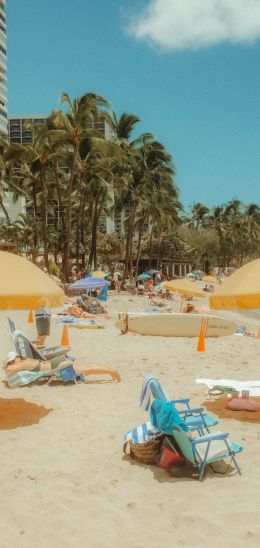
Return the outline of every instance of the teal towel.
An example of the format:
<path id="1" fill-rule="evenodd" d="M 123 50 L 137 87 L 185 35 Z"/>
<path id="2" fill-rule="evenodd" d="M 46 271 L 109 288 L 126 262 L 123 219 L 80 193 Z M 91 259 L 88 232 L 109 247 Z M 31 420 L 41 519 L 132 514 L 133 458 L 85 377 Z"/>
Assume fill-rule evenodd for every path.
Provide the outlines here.
<path id="1" fill-rule="evenodd" d="M 164 402 L 160 400 L 154 400 L 151 407 L 150 412 L 150 418 L 152 425 L 159 429 L 161 431 L 167 434 L 172 435 L 173 431 L 173 426 L 176 425 L 180 426 L 184 431 L 188 431 L 188 429 L 178 412 L 173 403 L 169 402 Z"/>

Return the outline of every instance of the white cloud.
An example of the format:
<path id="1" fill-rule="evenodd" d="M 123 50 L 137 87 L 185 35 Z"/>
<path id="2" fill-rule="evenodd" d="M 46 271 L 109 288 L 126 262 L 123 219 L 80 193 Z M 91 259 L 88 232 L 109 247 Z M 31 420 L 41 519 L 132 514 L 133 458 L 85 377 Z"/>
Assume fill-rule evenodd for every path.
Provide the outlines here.
<path id="1" fill-rule="evenodd" d="M 127 31 L 137 39 L 144 39 L 165 51 L 175 51 L 205 48 L 225 42 L 249 44 L 253 43 L 260 38 L 260 0 L 147 0 L 148 4 L 139 14 L 135 13 L 131 15 Z"/>

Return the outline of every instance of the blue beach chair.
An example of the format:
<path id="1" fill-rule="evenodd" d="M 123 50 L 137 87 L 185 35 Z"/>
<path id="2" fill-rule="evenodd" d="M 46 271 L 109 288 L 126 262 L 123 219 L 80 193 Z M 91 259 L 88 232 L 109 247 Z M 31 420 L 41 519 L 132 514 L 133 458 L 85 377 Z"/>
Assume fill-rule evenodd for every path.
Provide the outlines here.
<path id="1" fill-rule="evenodd" d="M 240 452 L 244 449 L 235 442 L 231 442 L 227 439 L 230 434 L 222 432 L 216 432 L 204 435 L 201 435 L 201 427 L 197 428 L 200 436 L 196 438 L 191 437 L 190 429 L 188 423 L 183 420 L 174 406 L 171 402 L 163 402 L 159 400 L 155 400 L 151 406 L 150 413 L 151 424 L 162 432 L 173 436 L 184 457 L 195 467 L 199 467 L 199 480 L 201 481 L 203 476 L 206 464 L 230 457 L 234 464 L 239 474 L 241 475 L 241 471 L 236 461 L 235 454 Z"/>
<path id="2" fill-rule="evenodd" d="M 144 378 L 140 400 L 140 406 L 147 411 L 149 410 L 151 403 L 151 397 L 152 397 L 163 402 L 167 402 L 172 404 L 190 431 L 198 431 L 202 435 L 204 434 L 204 430 L 209 433 L 209 428 L 217 425 L 219 421 L 210 415 L 205 413 L 203 407 L 191 407 L 190 402 L 190 398 L 186 398 L 171 400 L 168 397 L 165 391 L 162 387 L 158 379 L 152 375 L 149 375 Z M 177 407 L 179 404 L 185 407 L 181 409 Z"/>
<path id="3" fill-rule="evenodd" d="M 206 436 L 195 438 L 190 438 L 188 434 L 178 425 L 174 424 L 173 427 L 172 434 L 184 457 L 195 467 L 199 468 L 199 481 L 202 481 L 206 465 L 223 459 L 230 458 L 234 465 L 239 475 L 241 475 L 241 470 L 235 457 L 236 454 L 243 451 L 243 447 L 235 442 L 228 440 L 229 434 L 224 432 L 216 432 L 208 434 Z"/>

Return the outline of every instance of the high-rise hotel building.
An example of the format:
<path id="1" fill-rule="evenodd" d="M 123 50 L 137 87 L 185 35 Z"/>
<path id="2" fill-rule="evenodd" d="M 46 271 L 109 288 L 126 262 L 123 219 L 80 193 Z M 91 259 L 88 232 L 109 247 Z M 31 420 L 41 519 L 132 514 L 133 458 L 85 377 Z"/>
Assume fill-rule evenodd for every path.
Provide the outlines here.
<path id="1" fill-rule="evenodd" d="M 7 51 L 6 28 L 6 0 L 0 0 L 0 133 L 7 134 L 8 132 L 7 107 L 7 79 L 6 75 L 7 69 Z"/>

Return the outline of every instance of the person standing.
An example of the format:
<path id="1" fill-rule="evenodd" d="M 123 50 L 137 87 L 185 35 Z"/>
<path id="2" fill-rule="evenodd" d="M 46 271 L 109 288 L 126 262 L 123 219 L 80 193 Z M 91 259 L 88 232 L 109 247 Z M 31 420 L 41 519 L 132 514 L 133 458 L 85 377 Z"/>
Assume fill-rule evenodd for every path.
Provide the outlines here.
<path id="1" fill-rule="evenodd" d="M 120 292 L 121 286 L 121 276 L 120 272 L 116 271 L 113 273 L 113 277 L 112 279 L 115 285 L 115 290 L 118 292 Z"/>

